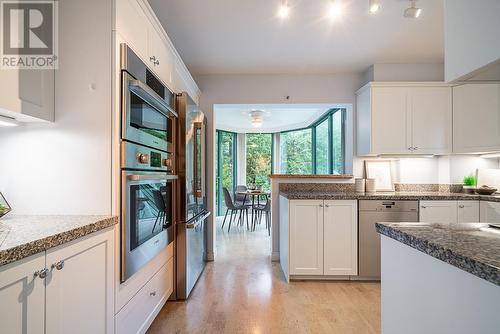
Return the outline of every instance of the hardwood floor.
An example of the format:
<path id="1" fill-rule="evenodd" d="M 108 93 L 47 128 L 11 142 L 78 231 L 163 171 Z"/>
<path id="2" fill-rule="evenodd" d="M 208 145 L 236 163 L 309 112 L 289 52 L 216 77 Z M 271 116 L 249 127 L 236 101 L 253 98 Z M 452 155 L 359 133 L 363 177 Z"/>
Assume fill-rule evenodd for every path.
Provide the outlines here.
<path id="1" fill-rule="evenodd" d="M 215 262 L 209 263 L 191 295 L 189 300 L 184 302 L 168 302 L 153 323 L 148 333 L 152 334 L 161 333 L 256 333 L 380 333 L 380 284 L 371 282 L 311 282 L 299 281 L 286 284 L 279 267 L 279 263 L 271 262 L 269 255 L 270 241 L 264 223 L 258 226 L 256 232 L 247 232 L 245 228 L 232 226 L 228 235 L 226 225 L 223 233 L 220 228 L 221 223 L 218 219 L 217 232 L 217 240 L 218 254 Z"/>

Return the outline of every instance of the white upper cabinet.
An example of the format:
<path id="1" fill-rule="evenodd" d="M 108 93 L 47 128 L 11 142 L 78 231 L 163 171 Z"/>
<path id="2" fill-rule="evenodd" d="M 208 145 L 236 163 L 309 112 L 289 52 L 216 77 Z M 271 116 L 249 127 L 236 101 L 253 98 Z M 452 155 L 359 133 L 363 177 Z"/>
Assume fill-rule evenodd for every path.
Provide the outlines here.
<path id="1" fill-rule="evenodd" d="M 137 0 L 116 0 L 116 28 L 119 34 L 126 40 L 128 45 L 144 60 L 146 60 L 148 56 L 148 23 L 147 25 L 148 19 L 139 4 Z"/>
<path id="2" fill-rule="evenodd" d="M 453 153 L 477 153 L 495 151 L 500 151 L 500 84 L 466 84 L 453 87 Z"/>
<path id="3" fill-rule="evenodd" d="M 403 154 L 446 154 L 451 152 L 452 142 L 451 122 L 452 118 L 452 102 L 451 87 L 434 83 L 423 84 L 393 83 L 389 84 L 377 83 L 370 83 L 357 92 L 358 148 L 358 155 Z"/>
<path id="4" fill-rule="evenodd" d="M 146 63 L 167 86 L 173 91 L 173 85 L 172 87 L 174 73 L 173 72 L 174 62 L 173 58 L 173 54 L 169 47 L 154 27 L 150 27 L 148 34 L 148 58 Z"/>

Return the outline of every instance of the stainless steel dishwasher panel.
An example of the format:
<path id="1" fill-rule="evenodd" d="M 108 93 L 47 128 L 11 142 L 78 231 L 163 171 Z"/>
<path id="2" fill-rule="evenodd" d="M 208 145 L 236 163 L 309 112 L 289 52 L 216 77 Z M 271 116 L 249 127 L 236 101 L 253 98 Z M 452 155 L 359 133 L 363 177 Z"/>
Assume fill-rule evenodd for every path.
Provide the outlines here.
<path id="1" fill-rule="evenodd" d="M 380 256 L 381 252 L 380 247 L 380 236 L 376 231 L 375 224 L 379 222 L 418 222 L 418 201 L 391 201 L 369 200 L 359 201 L 359 234 L 358 238 L 359 258 L 359 279 L 380 280 L 380 271 L 381 261 Z"/>

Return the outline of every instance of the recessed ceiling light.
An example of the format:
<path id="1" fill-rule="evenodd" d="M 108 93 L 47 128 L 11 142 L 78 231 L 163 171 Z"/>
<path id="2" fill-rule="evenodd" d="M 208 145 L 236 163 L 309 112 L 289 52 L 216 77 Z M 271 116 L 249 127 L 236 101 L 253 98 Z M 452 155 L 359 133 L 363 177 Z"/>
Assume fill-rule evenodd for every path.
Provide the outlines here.
<path id="1" fill-rule="evenodd" d="M 281 3 L 281 4 L 278 10 L 278 16 L 283 19 L 289 16 L 290 8 L 287 0 L 282 0 Z"/>
<path id="2" fill-rule="evenodd" d="M 329 7 L 328 13 L 330 18 L 334 20 L 342 16 L 343 12 L 343 6 L 340 0 L 332 0 Z"/>
<path id="3" fill-rule="evenodd" d="M 369 9 L 370 13 L 375 13 L 379 11 L 380 7 L 380 0 L 369 0 Z"/>
<path id="4" fill-rule="evenodd" d="M 0 116 L 0 126 L 7 127 L 13 127 L 18 126 L 18 122 L 13 118 L 2 116 Z"/>
<path id="5" fill-rule="evenodd" d="M 421 8 L 417 8 L 415 5 L 416 0 L 410 0 L 411 5 L 412 6 L 404 10 L 404 17 L 411 18 L 418 18 L 420 15 L 422 11 L 422 9 Z"/>

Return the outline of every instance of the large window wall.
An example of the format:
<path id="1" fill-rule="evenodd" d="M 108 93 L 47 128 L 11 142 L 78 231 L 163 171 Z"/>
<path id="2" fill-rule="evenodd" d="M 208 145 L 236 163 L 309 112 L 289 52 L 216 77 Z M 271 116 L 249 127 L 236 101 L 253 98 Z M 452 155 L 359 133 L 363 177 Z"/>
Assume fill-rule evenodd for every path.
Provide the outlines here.
<path id="1" fill-rule="evenodd" d="M 272 173 L 273 159 L 273 134 L 264 133 L 264 134 L 245 134 L 246 148 L 246 181 L 247 185 L 253 184 L 262 187 L 265 191 L 270 191 L 270 181 L 268 175 Z"/>
<path id="2" fill-rule="evenodd" d="M 216 196 L 217 210 L 219 215 L 226 211 L 226 207 L 224 201 L 223 189 L 225 186 L 232 194 L 236 185 L 237 173 L 237 160 L 236 156 L 237 152 L 237 137 L 236 133 L 217 130 L 216 133 L 216 150 L 217 154 L 216 173 Z"/>
<path id="3" fill-rule="evenodd" d="M 309 127 L 290 131 L 282 132 L 280 136 L 280 172 L 284 174 L 339 174 L 344 173 L 345 167 L 345 144 L 344 140 L 345 126 L 345 109 L 332 109 Z"/>

